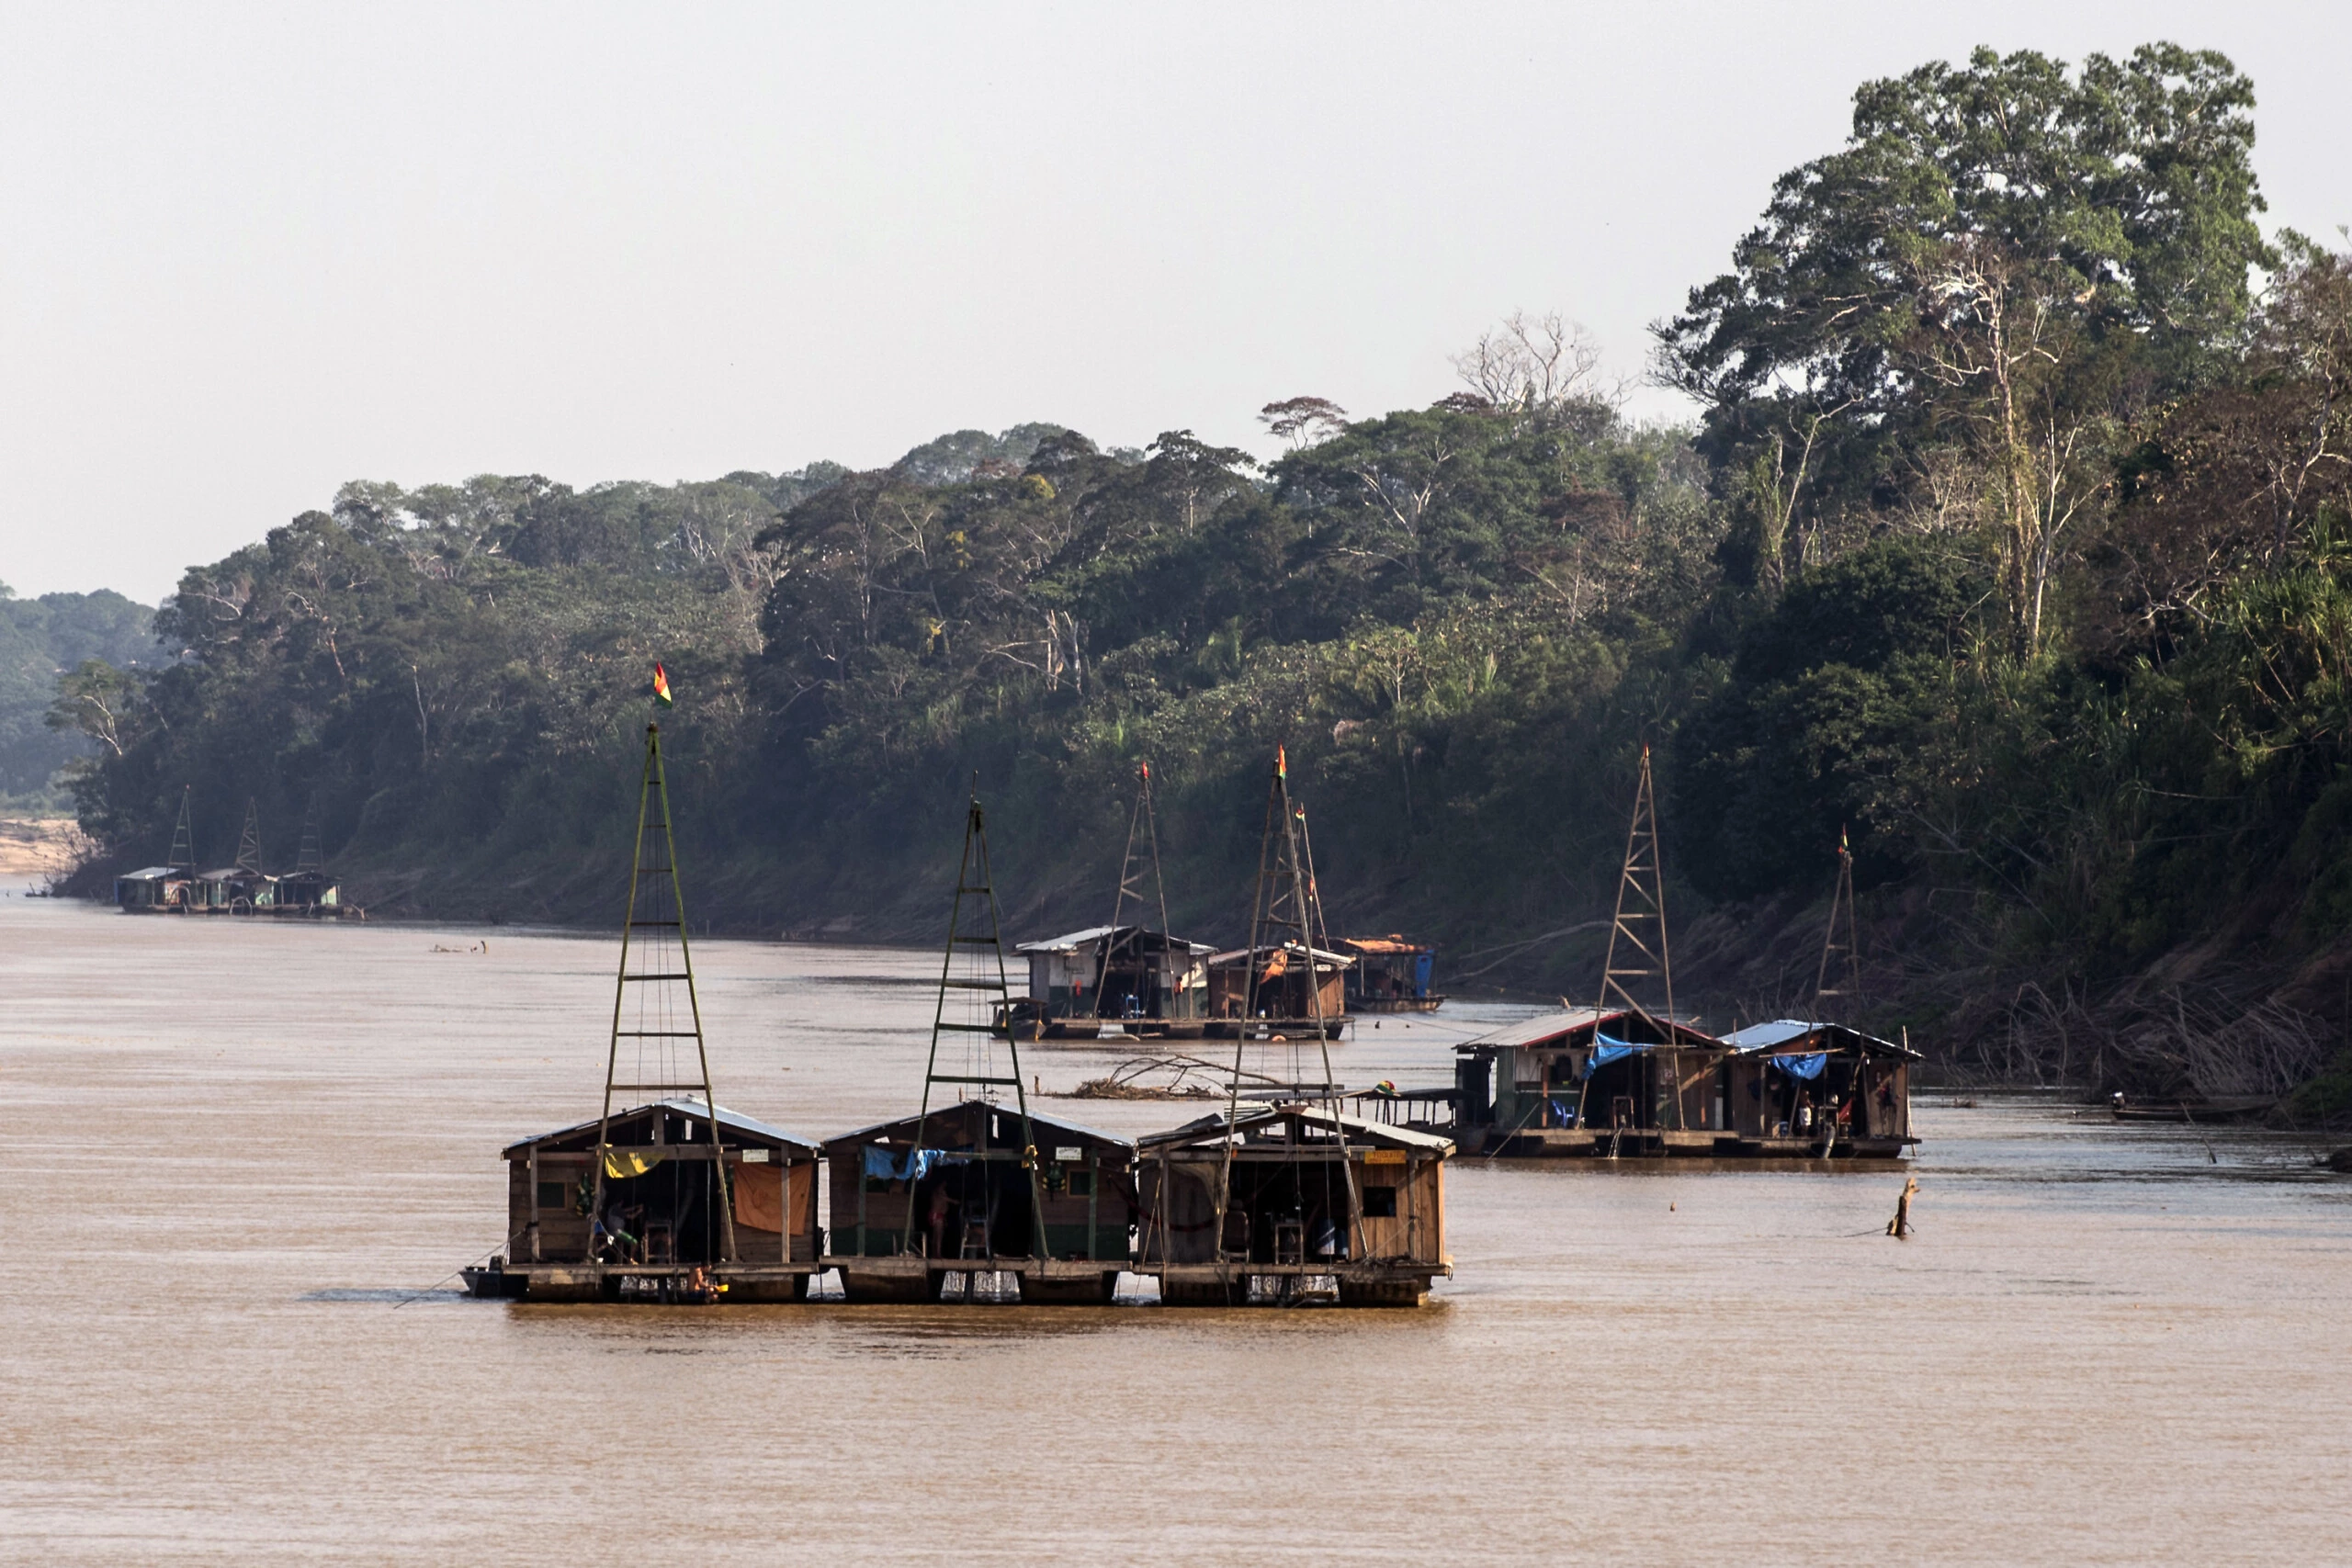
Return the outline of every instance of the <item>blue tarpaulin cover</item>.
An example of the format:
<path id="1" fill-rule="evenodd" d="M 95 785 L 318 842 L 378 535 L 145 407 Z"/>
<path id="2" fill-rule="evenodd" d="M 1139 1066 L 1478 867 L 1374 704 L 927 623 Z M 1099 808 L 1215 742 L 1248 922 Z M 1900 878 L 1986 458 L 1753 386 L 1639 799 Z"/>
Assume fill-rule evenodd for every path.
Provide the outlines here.
<path id="1" fill-rule="evenodd" d="M 1596 1031 L 1596 1046 L 1586 1063 L 1586 1077 L 1594 1069 L 1623 1058 L 1635 1052 L 1651 1049 L 1647 1044 L 1636 1044 L 1614 1039 Z"/>
<path id="2" fill-rule="evenodd" d="M 964 1156 L 948 1155 L 944 1151 L 933 1148 L 911 1149 L 897 1155 L 888 1148 L 876 1145 L 867 1145 L 864 1151 L 864 1173 L 868 1178 L 921 1181 L 933 1166 L 962 1162 Z"/>
<path id="3" fill-rule="evenodd" d="M 1825 1069 L 1827 1058 L 1826 1052 L 1792 1055 L 1776 1055 L 1769 1058 L 1772 1065 L 1793 1077 L 1809 1080 L 1819 1078 Z"/>

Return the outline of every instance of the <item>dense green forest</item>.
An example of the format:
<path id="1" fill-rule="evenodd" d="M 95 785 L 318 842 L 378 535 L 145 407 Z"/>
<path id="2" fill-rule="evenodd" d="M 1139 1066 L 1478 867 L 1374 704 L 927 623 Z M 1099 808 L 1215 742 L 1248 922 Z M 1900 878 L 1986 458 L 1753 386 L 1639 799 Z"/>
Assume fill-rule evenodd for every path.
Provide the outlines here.
<path id="1" fill-rule="evenodd" d="M 971 775 L 992 804 L 999 879 L 1019 933 L 1105 916 L 1139 761 L 1152 762 L 1177 924 L 1229 938 L 1245 915 L 1268 760 L 1285 743 L 1335 924 L 1435 937 L 1453 983 L 1590 997 L 1640 749 L 1657 757 L 1681 987 L 1721 1022 L 1807 1006 L 1840 831 L 1856 852 L 1870 1021 L 1911 1030 L 1955 1076 L 2346 1094 L 2352 1065 L 2326 1066 L 2352 1019 L 2352 257 L 2260 221 L 2251 85 L 2222 57 L 2160 45 L 2072 66 L 2030 52 L 1933 65 L 1860 89 L 1847 143 L 1782 176 L 1727 267 L 1657 326 L 1655 374 L 1695 401 L 1688 427 L 1631 423 L 1589 346 L 1560 318 L 1515 315 L 1458 357 L 1462 386 L 1430 406 L 1360 418 L 1310 396 L 1267 405 L 1272 462 L 1169 430 L 1141 451 L 1111 451 L 1054 424 L 945 436 L 892 466 L 574 490 L 531 476 L 412 489 L 360 482 L 227 559 L 189 571 L 157 622 L 175 660 L 158 671 L 82 663 L 53 712 L 99 742 L 73 781 L 85 827 L 128 860 L 162 852 L 184 783 L 194 784 L 199 838 L 225 844 L 251 795 L 285 840 L 312 801 L 354 891 L 383 911 L 594 922 L 611 919 L 652 661 L 666 660 L 680 698 L 664 728 L 697 904 L 721 929 L 933 936 Z"/>
<path id="2" fill-rule="evenodd" d="M 59 773 L 70 762 L 95 750 L 100 743 L 74 725 L 53 726 L 46 722 L 62 674 L 91 660 L 128 671 L 160 664 L 159 649 L 152 632 L 153 611 L 114 592 L 57 592 L 22 600 L 0 582 L 0 810 L 27 814 L 68 814 L 72 799 L 60 786 Z"/>

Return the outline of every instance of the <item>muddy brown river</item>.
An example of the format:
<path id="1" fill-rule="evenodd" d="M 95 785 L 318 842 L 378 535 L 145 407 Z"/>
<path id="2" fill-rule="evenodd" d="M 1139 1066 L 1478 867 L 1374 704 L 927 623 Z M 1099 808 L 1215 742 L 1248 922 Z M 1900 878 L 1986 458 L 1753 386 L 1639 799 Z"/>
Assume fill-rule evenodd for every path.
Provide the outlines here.
<path id="1" fill-rule="evenodd" d="M 0 1561 L 470 1563 L 1004 1562 L 2315 1562 L 2352 1560 L 2352 1179 L 2316 1172 L 2310 1141 L 2252 1132 L 2113 1125 L 2051 1100 L 1922 1100 L 1915 1238 L 1884 1236 L 1901 1177 L 1457 1165 L 1449 1177 L 1455 1277 L 1420 1312 L 1161 1309 L 1143 1286 L 1113 1308 L 539 1307 L 462 1299 L 447 1278 L 503 1235 L 503 1143 L 596 1111 L 616 942 L 548 932 L 152 919 L 0 897 Z M 914 1109 L 937 959 L 926 953 L 711 942 L 695 952 L 721 1101 L 820 1136 Z M 1349 1083 L 1442 1079 L 1452 1043 L 1512 1010 L 1452 1008 L 1334 1047 Z M 1194 1106 L 1047 1100 L 1041 1107 L 1130 1134 L 1189 1118 Z M 1125 1053 L 1046 1043 L 1023 1055 L 1049 1094 L 1097 1075 Z"/>

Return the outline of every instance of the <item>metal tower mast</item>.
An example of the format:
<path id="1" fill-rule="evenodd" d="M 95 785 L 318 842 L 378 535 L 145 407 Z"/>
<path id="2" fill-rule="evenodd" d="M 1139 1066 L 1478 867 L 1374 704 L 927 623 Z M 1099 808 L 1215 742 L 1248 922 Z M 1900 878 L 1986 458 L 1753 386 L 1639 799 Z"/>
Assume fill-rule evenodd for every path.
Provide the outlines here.
<path id="1" fill-rule="evenodd" d="M 323 872 L 323 859 L 320 838 L 320 806 L 318 795 L 314 792 L 308 806 L 294 874 Z"/>
<path id="2" fill-rule="evenodd" d="M 1600 1006 L 1605 1010 L 1613 997 L 1629 1010 L 1660 1022 L 1623 984 L 1625 980 L 1654 976 L 1663 983 L 1666 1021 L 1670 1025 L 1675 1010 L 1663 895 L 1662 866 L 1656 824 L 1654 785 L 1650 750 L 1645 741 L 1641 753 L 1638 782 L 1599 995 Z M 1635 928 L 1645 921 L 1655 927 L 1655 948 Z M 1619 966 L 1619 942 L 1632 948 L 1626 966 Z"/>
<path id="3" fill-rule="evenodd" d="M 1144 897 L 1135 885 L 1141 873 L 1136 863 L 1136 842 L 1140 831 L 1148 848 L 1159 917 L 1159 931 L 1164 936 L 1170 929 L 1156 831 L 1156 820 L 1148 761 L 1138 764 L 1138 791 L 1131 819 L 1109 931 L 1115 933 L 1123 919 L 1125 902 L 1132 896 L 1141 905 Z M 1106 935 L 1102 944 L 1095 984 L 1095 1018 L 1101 1019 L 1115 936 Z"/>
<path id="4" fill-rule="evenodd" d="M 189 809 L 193 785 L 184 785 L 183 799 L 178 816 L 167 864 L 173 867 L 195 867 Z"/>
<path id="5" fill-rule="evenodd" d="M 1853 1010 L 1860 1005 L 1862 998 L 1859 956 L 1859 935 L 1853 899 L 1852 861 L 1847 830 L 1842 825 L 1838 851 L 1838 870 L 1816 983 L 1815 1017 L 1830 1021 L 1850 1022 Z M 1827 985 L 1836 957 L 1841 951 L 1844 956 L 1843 984 L 1835 989 Z M 1845 1017 L 1829 1019 L 1822 1004 L 1830 998 L 1838 998 Z M 1841 911 L 1846 930 L 1846 940 L 1841 949 L 1838 941 Z"/>
<path id="6" fill-rule="evenodd" d="M 1672 1097 L 1678 1130 L 1682 1120 L 1679 1050 L 1662 878 L 1662 861 L 1657 828 L 1651 749 L 1645 740 L 1641 750 L 1637 786 L 1599 994 L 1598 1010 L 1606 1012 L 1614 999 L 1663 1030 L 1668 1072 L 1677 1086 Z M 1662 985 L 1666 1009 L 1662 1019 L 1653 1013 L 1626 987 L 1625 981 L 1656 977 Z M 1638 930 L 1644 922 L 1653 926 L 1655 947 Z M 1620 943 L 1630 949 L 1620 964 Z"/>
<path id="7" fill-rule="evenodd" d="M 1034 1256 L 1043 1260 L 1049 1256 L 1044 1227 L 1044 1193 L 1036 1140 L 1027 1106 L 1011 1011 L 997 903 L 994 897 L 983 807 L 975 793 L 968 802 L 964 842 L 936 1004 L 915 1143 L 916 1150 L 923 1149 L 932 1090 L 936 1084 L 979 1089 L 983 1098 L 1008 1086 L 1013 1089 L 1022 1128 L 1021 1162 L 1030 1185 Z M 961 1072 L 942 1072 L 939 1050 L 943 1034 L 965 1035 L 968 1044 Z M 1009 1071 L 998 1073 L 993 1058 L 992 1034 L 999 1017 L 1004 1021 Z M 986 934 L 967 931 L 964 907 L 967 897 L 979 906 L 973 925 L 985 917 Z M 967 1016 L 960 1021 L 947 1018 L 951 992 L 965 994 Z M 910 1185 L 905 1246 L 911 1252 L 917 1222 Z M 956 973 L 959 954 L 967 959 L 967 974 Z M 980 1157 L 994 1157 L 983 1145 Z"/>
<path id="8" fill-rule="evenodd" d="M 250 795 L 235 863 L 238 868 L 258 875 L 262 873 L 262 848 L 258 824 L 257 801 Z"/>
<path id="9" fill-rule="evenodd" d="M 640 808 L 616 987 L 603 1111 L 600 1116 L 591 1217 L 603 1214 L 605 1184 L 613 1156 L 607 1136 L 617 1095 L 643 1094 L 657 1099 L 685 1091 L 698 1093 L 710 1122 L 711 1162 L 721 1229 L 722 1262 L 738 1258 L 717 1108 L 692 969 L 690 947 L 676 866 L 673 829 L 657 723 L 648 723 Z M 620 1062 L 624 1040 L 633 1042 L 630 1081 L 621 1081 Z M 689 1062 L 683 1043 L 693 1042 L 694 1056 Z M 650 1101 L 624 1101 L 623 1110 Z"/>
<path id="10" fill-rule="evenodd" d="M 1319 1096 L 1329 1111 L 1346 1185 L 1351 1236 L 1362 1235 L 1363 1213 L 1356 1173 L 1351 1161 L 1340 1100 L 1341 1088 L 1333 1077 L 1329 1047 L 1329 1033 L 1316 970 L 1321 912 L 1311 867 L 1305 853 L 1305 811 L 1292 802 L 1287 786 L 1286 748 L 1278 746 L 1270 785 L 1249 943 L 1244 959 L 1249 977 L 1228 1094 L 1223 1169 L 1216 1197 L 1216 1240 L 1222 1261 L 1244 1052 L 1251 1032 L 1259 984 L 1285 974 L 1289 960 L 1288 940 L 1294 932 L 1306 969 L 1307 1019 L 1319 1050 L 1322 1077 Z M 1261 935 L 1274 943 L 1274 953 L 1260 966 Z M 1290 1076 L 1296 1088 L 1301 1056 L 1294 1043 Z"/>

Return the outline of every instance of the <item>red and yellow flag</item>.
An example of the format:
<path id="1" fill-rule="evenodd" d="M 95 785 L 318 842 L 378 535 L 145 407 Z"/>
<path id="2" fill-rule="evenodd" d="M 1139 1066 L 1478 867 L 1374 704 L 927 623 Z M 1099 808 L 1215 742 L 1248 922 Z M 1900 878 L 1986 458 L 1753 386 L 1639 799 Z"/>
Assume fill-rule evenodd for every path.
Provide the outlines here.
<path id="1" fill-rule="evenodd" d="M 669 707 L 674 705 L 666 671 L 662 664 L 657 661 L 654 670 L 652 681 L 653 698 L 660 706 Z"/>

